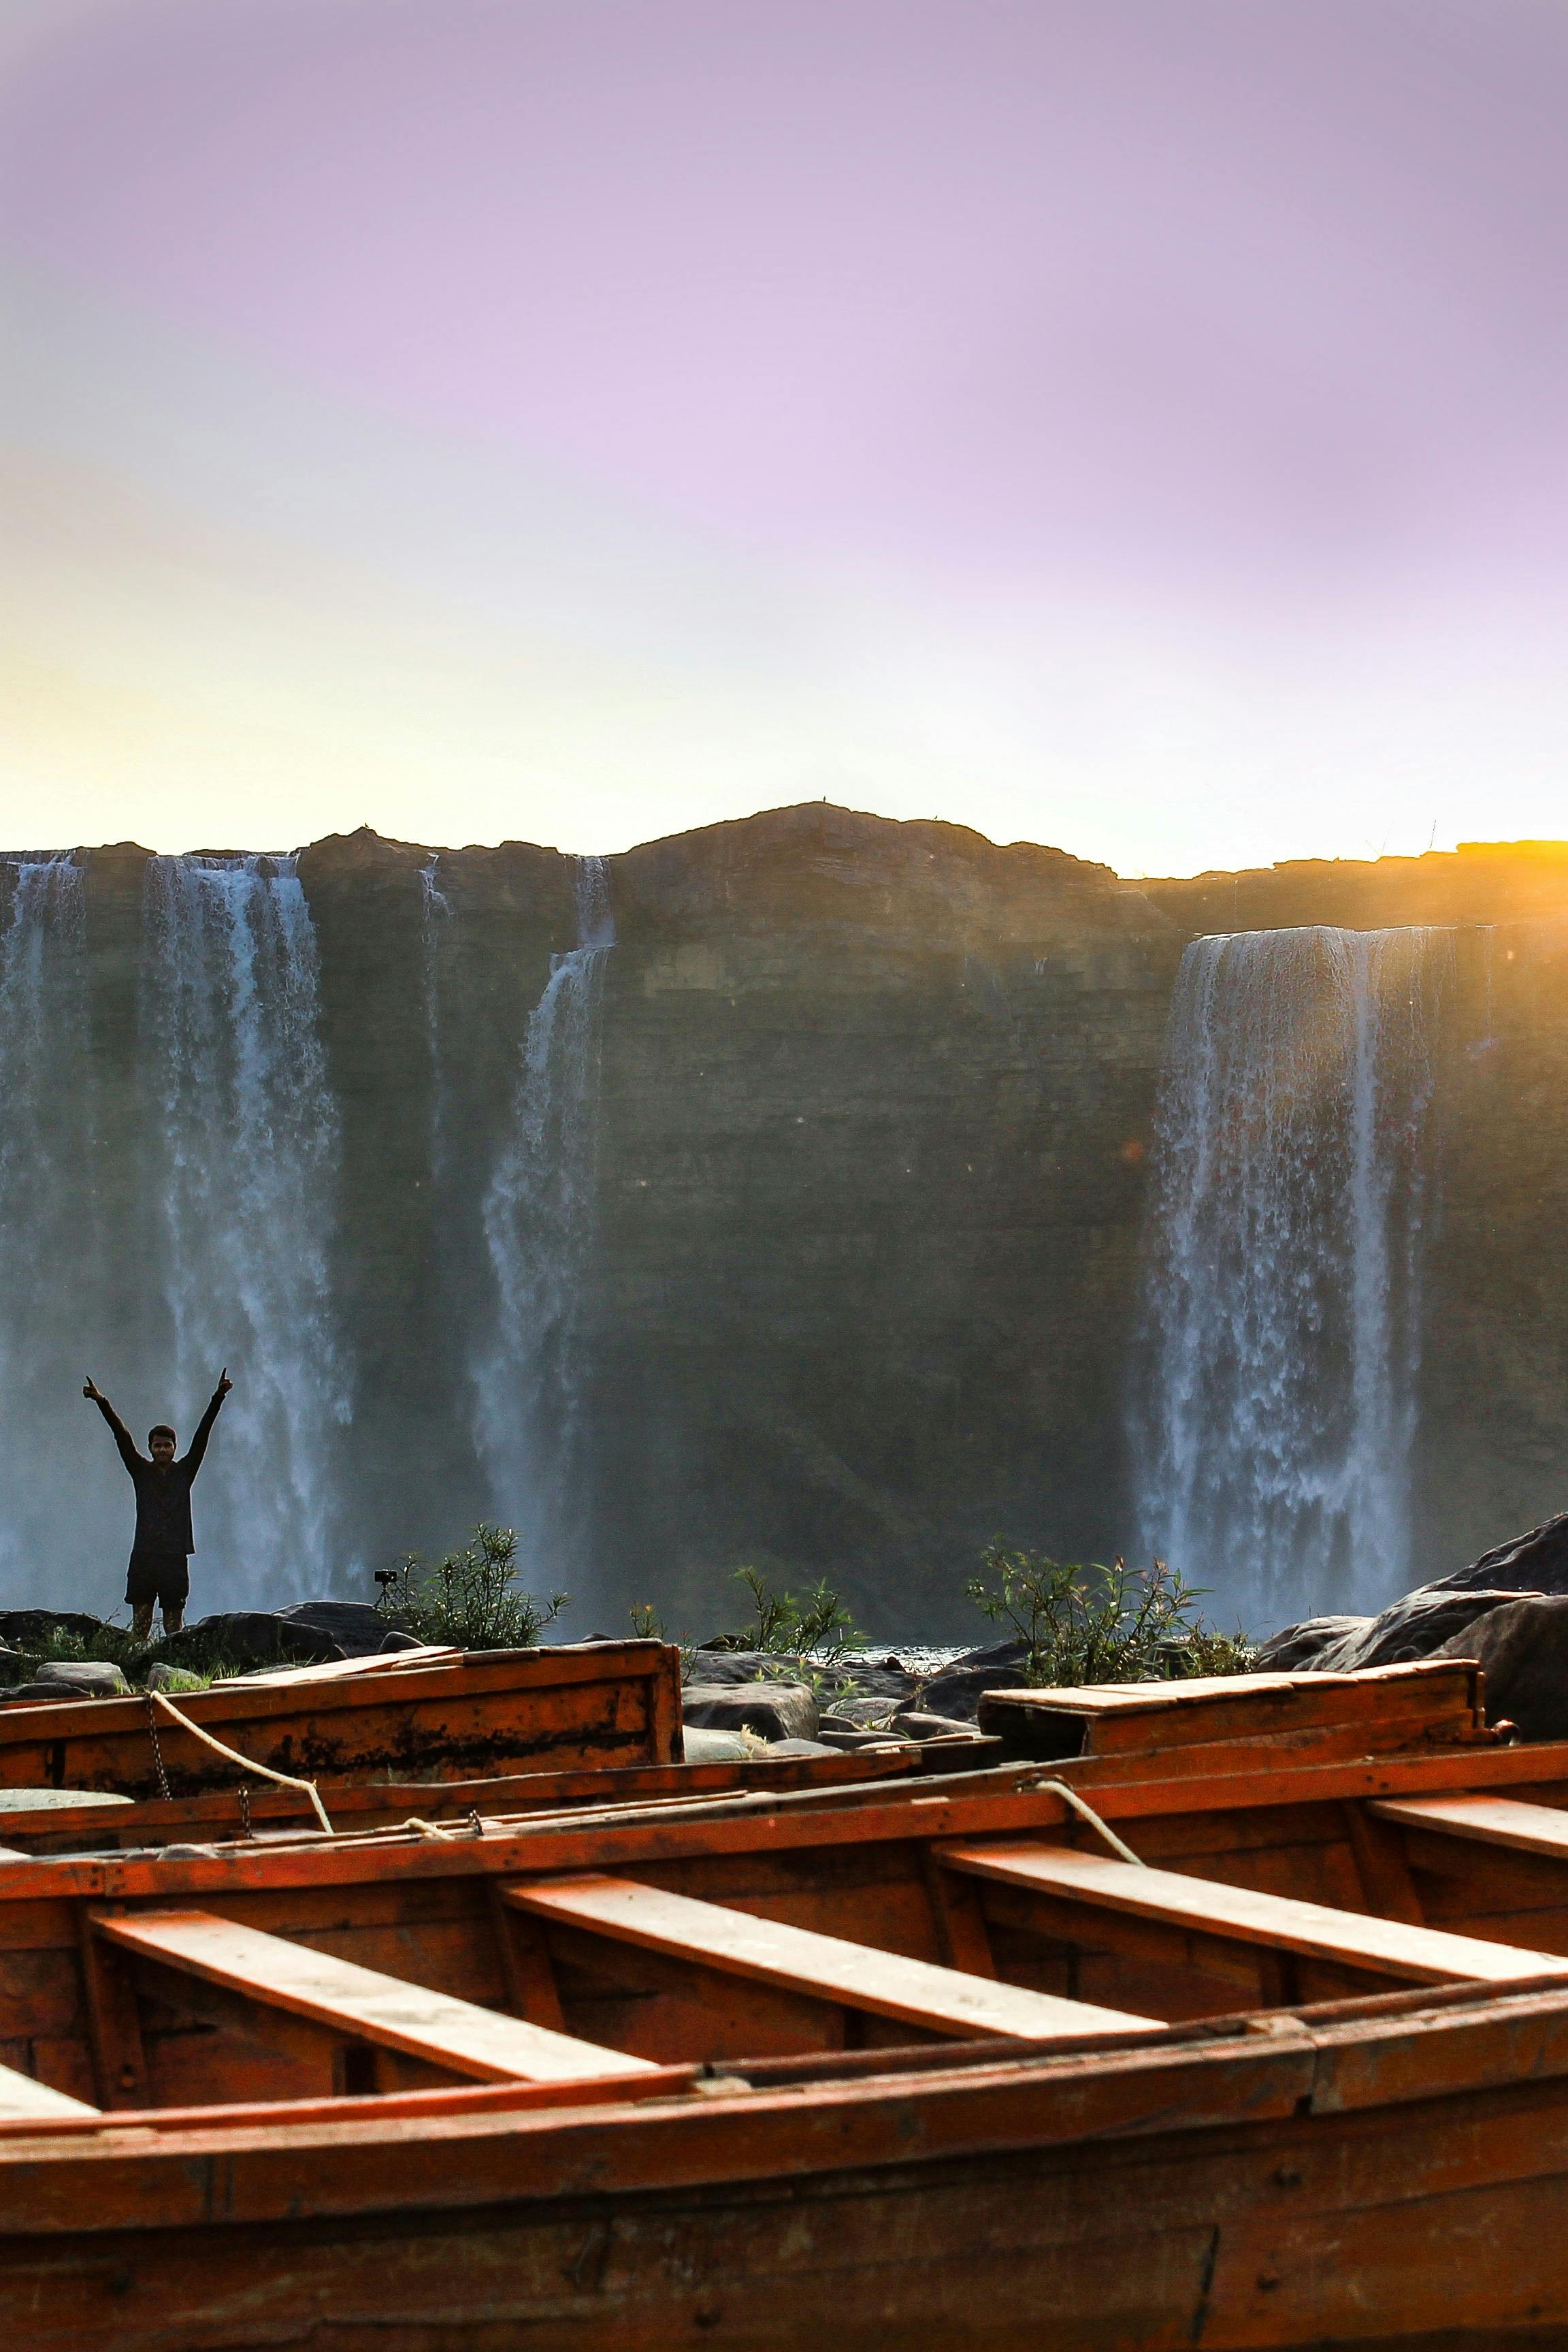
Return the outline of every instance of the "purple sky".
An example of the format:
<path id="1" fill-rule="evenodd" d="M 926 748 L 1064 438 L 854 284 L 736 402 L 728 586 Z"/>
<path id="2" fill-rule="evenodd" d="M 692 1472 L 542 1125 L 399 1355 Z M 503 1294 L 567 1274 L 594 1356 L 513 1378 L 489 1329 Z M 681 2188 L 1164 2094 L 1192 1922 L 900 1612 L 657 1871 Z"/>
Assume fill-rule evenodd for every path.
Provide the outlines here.
<path id="1" fill-rule="evenodd" d="M 82 574 L 33 668 L 120 675 L 117 631 L 166 597 L 156 709 L 133 725 L 106 684 L 96 734 L 30 719 L 37 765 L 4 784 L 17 833 L 30 786 L 109 774 L 125 730 L 125 830 L 178 830 L 186 803 L 160 801 L 158 751 L 190 784 L 204 735 L 178 673 L 179 611 L 215 540 L 258 546 L 234 457 L 225 490 L 201 476 L 202 444 L 225 432 L 301 480 L 301 409 L 332 421 L 310 465 L 329 474 L 363 429 L 388 452 L 365 511 L 399 504 L 412 473 L 434 507 L 451 465 L 545 484 L 637 541 L 638 694 L 658 702 L 662 660 L 691 711 L 725 705 L 724 790 L 695 781 L 682 810 L 679 724 L 658 744 L 640 822 L 638 696 L 612 739 L 591 612 L 509 688 L 486 673 L 489 742 L 514 742 L 517 786 L 505 812 L 467 750 L 474 833 L 560 832 L 572 803 L 604 807 L 596 845 L 791 795 L 770 694 L 706 613 L 737 575 L 787 603 L 801 637 L 800 787 L 900 812 L 901 744 L 911 805 L 1147 866 L 1427 843 L 1469 833 L 1551 832 L 1568 693 L 1558 673 L 1568 549 L 1568 11 L 1509 0 L 14 0 L 0 52 L 0 260 L 35 370 L 33 406 L 1 424 L 17 473 L 65 480 L 39 562 L 59 569 L 63 499 Z M 277 724 L 285 833 L 336 822 L 329 727 L 313 762 L 277 588 L 276 617 L 234 630 L 234 721 Z M 68 343 L 102 394 L 66 453 L 37 376 Z M 487 604 L 499 644 L 528 590 L 497 587 L 489 550 L 428 625 L 455 646 L 464 593 Z M 341 562 L 365 561 L 361 539 L 304 486 L 290 527 Z M 455 781 L 428 774 L 424 827 L 412 775 L 375 821 L 438 832 Z M 375 718 L 343 709 L 343 772 L 373 793 Z M 128 573 L 120 500 L 135 492 L 163 551 Z M 573 697 L 596 745 L 570 776 Z M 269 813 L 259 774 L 235 804 L 254 829 Z M 626 611 L 611 629 L 619 696 L 628 663 Z M 675 656 L 654 625 L 668 599 L 682 612 Z M 1185 833 L 1161 803 L 1213 798 Z"/>

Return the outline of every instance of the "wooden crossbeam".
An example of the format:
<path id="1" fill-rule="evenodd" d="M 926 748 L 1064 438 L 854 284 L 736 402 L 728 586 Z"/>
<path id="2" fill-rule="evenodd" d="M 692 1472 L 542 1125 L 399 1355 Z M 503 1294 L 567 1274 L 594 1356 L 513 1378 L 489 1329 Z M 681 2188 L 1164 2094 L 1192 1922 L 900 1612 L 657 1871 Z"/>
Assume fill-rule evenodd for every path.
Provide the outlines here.
<path id="1" fill-rule="evenodd" d="M 988 1878 L 1186 1929 L 1291 1951 L 1418 1983 L 1459 1980 L 1499 1981 L 1549 1973 L 1568 1975 L 1568 1958 L 1348 1911 L 1040 1843 L 948 1843 L 936 1849 L 940 1864 Z"/>
<path id="2" fill-rule="evenodd" d="M 1163 2021 L 1020 1988 L 620 1878 L 588 1875 L 553 1881 L 514 1883 L 504 1889 L 505 1902 L 528 1914 L 800 1993 L 957 2037 L 1002 2035 L 1032 2039 L 1163 2031 Z"/>
<path id="3" fill-rule="evenodd" d="M 99 1916 L 95 1931 L 118 1947 L 301 2017 L 480 2081 L 565 2081 L 656 2071 L 646 2061 L 579 2040 L 198 1910 Z"/>
<path id="4" fill-rule="evenodd" d="M 1425 1830 L 1531 1853 L 1568 1861 L 1568 1811 L 1511 1798 L 1477 1795 L 1372 1801 L 1367 1808 L 1374 1815 L 1400 1828 Z"/>

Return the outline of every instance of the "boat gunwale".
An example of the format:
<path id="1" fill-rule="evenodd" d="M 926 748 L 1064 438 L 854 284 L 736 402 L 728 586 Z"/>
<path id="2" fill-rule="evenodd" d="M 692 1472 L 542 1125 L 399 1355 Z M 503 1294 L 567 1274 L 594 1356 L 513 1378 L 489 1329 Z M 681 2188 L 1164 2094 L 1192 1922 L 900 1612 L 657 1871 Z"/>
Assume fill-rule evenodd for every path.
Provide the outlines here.
<path id="1" fill-rule="evenodd" d="M 0 1864 L 0 1902 L 45 1897 L 131 1900 L 292 1885 L 371 1883 L 394 1869 L 401 1879 L 635 1865 L 712 1853 L 1046 1832 L 1077 1825 L 1071 1811 L 1049 1784 L 1057 1780 L 1090 1795 L 1107 1821 L 1297 1806 L 1399 1795 L 1568 1784 L 1568 1741 L 1486 1749 L 1471 1748 L 1154 1778 L 1145 1754 L 1048 1767 L 1036 1763 L 841 1786 L 715 1795 L 711 1803 L 651 1799 L 634 1810 L 576 1805 L 568 1813 L 493 1818 L 477 1832 L 444 1825 L 437 1835 L 415 1828 L 221 1842 L 187 1855 L 163 1848 L 26 1856 Z"/>
<path id="2" fill-rule="evenodd" d="M 90 2236 L 147 2226 L 150 2205 L 159 2228 L 279 2222 L 474 2203 L 546 2204 L 591 2197 L 697 2190 L 1166 2137 L 1185 2138 L 1293 2120 L 1327 2126 L 1359 2112 L 1541 2090 L 1568 2076 L 1568 1990 L 1559 1979 L 1498 1987 L 1458 1987 L 1197 2021 L 1153 2037 L 1093 2037 L 1119 2046 L 1049 2052 L 975 2044 L 921 2052 L 918 2067 L 888 2064 L 896 2053 L 867 2053 L 882 2069 L 823 2081 L 751 2084 L 714 2069 L 707 2097 L 697 2081 L 662 2084 L 648 2095 L 612 2101 L 598 2083 L 581 2100 L 508 2097 L 510 2088 L 403 2095 L 449 2101 L 445 2113 L 393 2114 L 383 2098 L 330 2103 L 376 2111 L 336 2117 L 296 2112 L 328 2103 L 282 2103 L 262 2121 L 229 2121 L 225 2108 L 139 2111 L 0 2129 L 0 2242 L 31 2235 Z M 1372 2044 L 1416 2058 L 1419 2074 L 1359 2100 L 1337 2096 L 1336 2072 Z M 472 2171 L 497 2150 L 508 2166 L 505 2180 L 479 2181 Z M 382 2162 L 374 2179 L 347 2158 L 373 2149 Z M 1521 2029 L 1537 2044 L 1521 2072 L 1517 2046 Z M 701 2077 L 700 2067 L 666 2070 L 667 2075 Z"/>

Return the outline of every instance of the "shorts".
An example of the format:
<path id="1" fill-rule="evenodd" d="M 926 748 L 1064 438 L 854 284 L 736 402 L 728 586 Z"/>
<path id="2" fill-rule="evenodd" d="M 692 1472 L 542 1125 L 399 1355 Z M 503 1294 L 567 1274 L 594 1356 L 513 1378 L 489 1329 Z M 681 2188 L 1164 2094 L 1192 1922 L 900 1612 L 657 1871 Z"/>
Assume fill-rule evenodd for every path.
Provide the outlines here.
<path id="1" fill-rule="evenodd" d="M 155 1599 L 162 1610 L 183 1606 L 190 1593 L 189 1559 L 182 1554 L 132 1553 L 129 1564 L 125 1600 L 133 1606 L 150 1605 Z"/>

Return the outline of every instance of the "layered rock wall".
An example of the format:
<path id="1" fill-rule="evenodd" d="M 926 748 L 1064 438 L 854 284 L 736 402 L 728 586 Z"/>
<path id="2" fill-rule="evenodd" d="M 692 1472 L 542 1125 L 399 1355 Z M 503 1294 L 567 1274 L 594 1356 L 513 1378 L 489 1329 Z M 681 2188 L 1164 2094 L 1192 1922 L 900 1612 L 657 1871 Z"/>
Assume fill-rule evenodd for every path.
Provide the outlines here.
<path id="1" fill-rule="evenodd" d="M 559 1578 L 587 1597 L 573 1630 L 619 1631 L 629 1602 L 653 1600 L 673 1625 L 705 1634 L 729 1613 L 728 1574 L 743 1559 L 794 1580 L 830 1573 L 887 1635 L 972 1632 L 958 1590 L 986 1538 L 998 1533 L 1068 1554 L 1113 1554 L 1132 1537 L 1121 1411 L 1154 1099 L 1169 995 L 1185 940 L 1199 930 L 1307 922 L 1457 924 L 1454 999 L 1440 1090 L 1441 1211 L 1431 1245 L 1419 1476 L 1419 1571 L 1435 1574 L 1561 1502 L 1568 1417 L 1568 859 L 1529 849 L 1134 885 L 1057 852 L 809 804 L 644 846 L 609 862 L 618 940 L 604 967 L 595 1231 L 579 1328 L 588 1433 L 580 1537 Z M 433 854 L 366 833 L 314 845 L 299 863 L 320 951 L 320 1022 L 342 1137 L 332 1290 L 352 1382 L 334 1543 L 342 1590 L 402 1550 L 450 1545 L 479 1515 L 524 1515 L 528 1496 L 496 1493 L 475 1442 L 477 1339 L 495 1304 L 483 1202 L 506 1137 L 528 1018 L 577 930 L 571 860 L 525 845 Z M 160 1332 L 132 1275 L 142 852 L 125 846 L 89 854 L 88 919 L 104 1322 L 122 1361 L 156 1352 Z"/>

